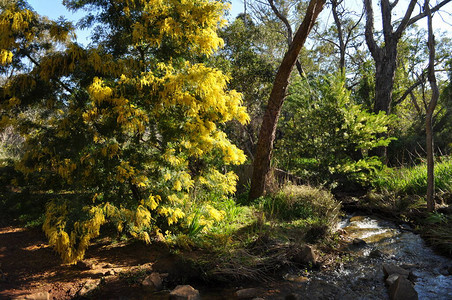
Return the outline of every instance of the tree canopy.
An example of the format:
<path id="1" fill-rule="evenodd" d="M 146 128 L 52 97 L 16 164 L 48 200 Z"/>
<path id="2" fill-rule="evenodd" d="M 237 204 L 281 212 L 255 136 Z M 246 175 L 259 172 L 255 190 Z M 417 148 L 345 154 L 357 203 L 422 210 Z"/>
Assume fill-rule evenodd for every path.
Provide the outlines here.
<path id="1" fill-rule="evenodd" d="M 44 229 L 51 243 L 68 263 L 82 258 L 90 240 L 99 234 L 100 226 L 110 222 L 118 229 L 147 242 L 170 232 L 174 226 L 187 226 L 194 217 L 196 208 L 204 207 L 203 219 L 206 226 L 223 216 L 203 194 L 212 193 L 220 197 L 234 192 L 236 176 L 231 172 L 219 172 L 222 165 L 239 164 L 246 160 L 243 152 L 231 143 L 221 128 L 224 123 L 234 119 L 245 124 L 249 119 L 238 92 L 225 89 L 230 78 L 203 63 L 223 43 L 216 30 L 225 23 L 222 16 L 226 6 L 220 2 L 208 0 L 173 1 L 93 1 L 64 1 L 70 9 L 90 8 L 96 13 L 83 19 L 84 26 L 96 25 L 95 42 L 86 48 L 71 39 L 73 27 L 65 21 L 50 21 L 34 12 L 24 0 L 2 2 L 0 21 L 1 65 L 5 77 L 1 93 L 2 129 L 13 123 L 26 138 L 25 152 L 17 167 L 26 175 L 36 180 L 42 190 L 64 191 L 76 195 L 72 201 L 56 195 L 54 200 L 48 204 Z"/>

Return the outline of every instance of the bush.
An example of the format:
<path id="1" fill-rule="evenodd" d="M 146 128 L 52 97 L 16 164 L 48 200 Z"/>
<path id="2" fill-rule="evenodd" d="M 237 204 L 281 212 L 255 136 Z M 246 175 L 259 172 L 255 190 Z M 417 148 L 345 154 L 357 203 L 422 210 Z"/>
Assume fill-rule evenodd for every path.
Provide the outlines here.
<path id="1" fill-rule="evenodd" d="M 323 78 L 309 83 L 297 82 L 291 86 L 291 91 L 281 118 L 279 139 L 275 145 L 275 157 L 279 165 L 284 169 L 315 183 L 351 182 L 368 183 L 373 172 L 381 167 L 380 159 L 370 154 L 371 150 L 383 146 L 387 146 L 392 139 L 382 134 L 387 132 L 389 124 L 394 121 L 393 117 L 388 116 L 383 113 L 376 114 L 366 111 L 361 105 L 355 104 L 345 86 L 345 80 L 343 76 L 338 75 Z"/>
<path id="2" fill-rule="evenodd" d="M 268 218 L 274 218 L 279 220 L 292 221 L 299 219 L 303 219 L 324 224 L 331 225 L 337 222 L 340 211 L 340 204 L 333 196 L 330 192 L 316 188 L 304 185 L 303 186 L 295 185 L 286 185 L 279 191 L 274 194 L 264 198 L 260 204 L 262 207 Z"/>

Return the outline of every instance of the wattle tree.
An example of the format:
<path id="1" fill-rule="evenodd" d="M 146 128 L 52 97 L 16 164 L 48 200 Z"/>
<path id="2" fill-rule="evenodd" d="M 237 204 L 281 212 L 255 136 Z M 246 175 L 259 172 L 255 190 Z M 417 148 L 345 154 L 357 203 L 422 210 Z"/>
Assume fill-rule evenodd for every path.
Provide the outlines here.
<path id="1" fill-rule="evenodd" d="M 245 159 L 243 152 L 231 143 L 221 128 L 224 123 L 234 119 L 244 124 L 249 119 L 239 93 L 226 90 L 229 77 L 203 63 L 223 43 L 215 31 L 225 23 L 221 16 L 227 7 L 221 1 L 205 0 L 172 1 L 168 0 L 85 0 L 64 1 L 67 7 L 75 10 L 89 7 L 94 12 L 82 20 L 84 27 L 94 26 L 93 43 L 85 48 L 74 41 L 72 25 L 65 21 L 54 22 L 40 16 L 23 0 L 1 2 L 0 27 L 0 59 L 2 78 L 0 90 L 2 118 L 0 127 L 13 126 L 25 137 L 25 153 L 16 168 L 37 181 L 42 191 L 52 191 L 56 197 L 48 203 L 43 227 L 50 242 L 68 264 L 81 260 L 91 240 L 99 234 L 102 225 L 109 223 L 119 231 L 148 242 L 189 226 L 194 219 L 205 229 L 223 217 L 224 212 L 215 207 L 215 200 L 235 191 L 236 174 L 219 170 L 226 165 L 243 163 Z"/>

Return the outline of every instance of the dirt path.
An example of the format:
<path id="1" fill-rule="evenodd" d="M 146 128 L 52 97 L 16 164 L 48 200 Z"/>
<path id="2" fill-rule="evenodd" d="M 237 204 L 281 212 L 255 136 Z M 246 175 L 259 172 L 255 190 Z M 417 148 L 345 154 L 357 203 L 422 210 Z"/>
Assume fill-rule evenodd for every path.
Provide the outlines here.
<path id="1" fill-rule="evenodd" d="M 127 278 L 128 274 L 145 274 L 153 270 L 161 272 L 172 272 L 176 261 L 175 256 L 171 255 L 168 250 L 161 246 L 151 246 L 140 243 L 125 244 L 121 243 L 112 244 L 106 240 L 98 242 L 88 249 L 84 265 L 64 265 L 59 257 L 46 242 L 46 238 L 40 229 L 26 229 L 15 227 L 2 227 L 0 233 L 0 299 L 25 299 L 33 295 L 49 295 L 49 299 L 72 299 L 87 282 L 97 282 L 102 279 L 103 285 L 109 288 L 102 295 L 113 300 L 107 293 L 114 295 L 118 289 L 126 293 L 128 289 L 133 292 L 135 277 Z"/>

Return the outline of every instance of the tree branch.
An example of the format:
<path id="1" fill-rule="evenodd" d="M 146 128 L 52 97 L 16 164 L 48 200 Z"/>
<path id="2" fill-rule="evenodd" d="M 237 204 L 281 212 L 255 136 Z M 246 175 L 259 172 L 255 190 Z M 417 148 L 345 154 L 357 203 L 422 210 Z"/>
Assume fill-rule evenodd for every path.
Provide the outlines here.
<path id="1" fill-rule="evenodd" d="M 366 42 L 371 53 L 375 60 L 380 60 L 380 49 L 377 44 L 375 40 L 373 35 L 374 33 L 374 15 L 372 5 L 372 0 L 364 0 L 364 7 L 366 14 L 365 35 Z"/>
<path id="2" fill-rule="evenodd" d="M 410 86 L 398 100 L 394 101 L 394 106 L 400 104 L 406 97 L 412 93 L 415 88 L 421 84 L 426 79 L 421 76 L 415 83 Z"/>
<path id="3" fill-rule="evenodd" d="M 67 91 L 72 94 L 73 92 L 73 90 L 58 78 L 53 78 L 61 87 Z M 25 56 L 33 63 L 38 67 L 40 67 L 40 66 L 39 62 L 34 59 L 28 52 L 25 52 Z"/>
<path id="4" fill-rule="evenodd" d="M 417 15 L 412 18 L 407 22 L 407 26 L 408 26 L 427 16 L 427 13 L 424 7 L 424 12 Z M 434 7 L 430 9 L 430 11 L 432 14 L 439 10 L 440 9 L 445 5 L 451 2 L 452 0 L 445 0 L 441 2 Z M 415 0 L 411 0 L 413 1 Z"/>
<path id="5" fill-rule="evenodd" d="M 397 4 L 398 4 L 399 0 L 395 0 L 392 4 L 391 2 L 390 5 L 391 10 L 394 9 Z"/>
<path id="6" fill-rule="evenodd" d="M 396 40 L 399 40 L 407 26 L 411 24 L 410 21 L 411 20 L 410 18 L 417 2 L 416 0 L 410 0 L 410 2 L 403 18 L 399 26 L 394 34 Z"/>
<path id="7" fill-rule="evenodd" d="M 287 41 L 289 48 L 292 43 L 293 39 L 293 32 L 290 24 L 286 17 L 281 13 L 275 5 L 273 0 L 268 0 L 271 8 L 275 14 L 285 25 L 287 29 Z M 300 76 L 304 78 L 305 77 L 305 73 L 299 60 L 297 59 L 295 63 L 295 64 Z"/>

